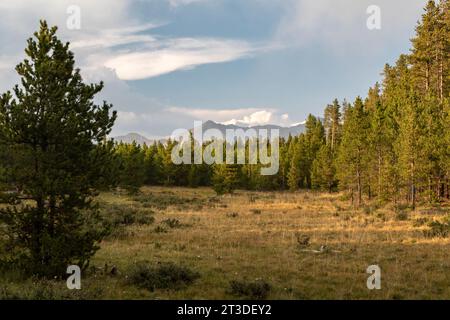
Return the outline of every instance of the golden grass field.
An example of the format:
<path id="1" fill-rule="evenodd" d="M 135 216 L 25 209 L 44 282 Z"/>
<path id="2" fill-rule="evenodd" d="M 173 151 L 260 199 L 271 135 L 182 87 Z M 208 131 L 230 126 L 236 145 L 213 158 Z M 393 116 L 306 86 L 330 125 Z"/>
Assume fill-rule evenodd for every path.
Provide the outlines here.
<path id="1" fill-rule="evenodd" d="M 143 187 L 138 198 L 119 192 L 102 193 L 99 198 L 100 203 L 124 208 L 153 210 L 155 221 L 151 225 L 127 225 L 119 234 L 104 241 L 91 263 L 91 271 L 82 277 L 82 289 L 73 294 L 80 298 L 113 299 L 227 299 L 246 298 L 233 295 L 229 292 L 230 280 L 251 281 L 262 279 L 271 285 L 268 299 L 450 299 L 450 238 L 425 238 L 423 231 L 428 228 L 426 222 L 441 219 L 449 214 L 449 208 L 421 208 L 400 217 L 389 205 L 379 208 L 369 204 L 358 210 L 352 208 L 348 200 L 343 200 L 342 195 L 308 192 L 261 192 L 239 191 L 232 195 L 218 196 L 209 188 L 188 189 L 182 188 Z M 178 290 L 157 289 L 153 292 L 128 284 L 127 277 L 131 266 L 139 261 L 160 262 L 172 262 L 186 266 L 201 275 L 194 283 Z M 378 264 L 381 269 L 381 290 L 368 290 L 366 285 L 368 265 Z M 65 290 L 65 282 L 46 284 L 44 297 L 59 298 L 52 290 Z M 41 286 L 41 282 L 20 284 L 9 283 L 8 290 L 26 290 L 26 286 Z M 167 228 L 162 221 L 167 219 L 178 219 L 181 227 Z M 298 239 L 309 238 L 309 244 L 300 245 Z M 109 268 L 117 267 L 118 273 L 112 276 Z M 326 246 L 326 250 L 320 251 L 320 246 Z M 181 201 L 172 205 L 173 199 Z M 146 197 L 150 197 L 152 201 L 146 202 Z"/>

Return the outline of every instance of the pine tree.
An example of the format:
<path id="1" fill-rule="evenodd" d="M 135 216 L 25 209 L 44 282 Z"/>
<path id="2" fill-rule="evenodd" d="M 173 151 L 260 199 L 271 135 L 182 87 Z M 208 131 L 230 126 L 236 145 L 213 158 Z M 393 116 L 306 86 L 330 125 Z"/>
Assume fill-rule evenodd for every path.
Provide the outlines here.
<path id="1" fill-rule="evenodd" d="M 290 135 L 287 140 L 283 139 L 284 138 L 280 139 L 280 168 L 278 174 L 279 185 L 280 189 L 286 189 L 287 187 L 287 176 L 290 166 L 290 164 L 288 154 L 289 147 L 290 141 L 292 138 Z"/>
<path id="2" fill-rule="evenodd" d="M 364 186 L 367 182 L 367 158 L 368 144 L 367 137 L 369 125 L 367 115 L 362 100 L 359 96 L 355 102 L 353 107 L 348 107 L 345 114 L 343 127 L 342 140 L 338 154 L 339 179 L 341 182 L 341 188 L 346 188 L 350 189 L 352 196 L 356 192 L 356 207 L 360 206 L 362 202 L 362 195 Z"/>
<path id="3" fill-rule="evenodd" d="M 145 183 L 149 185 L 153 185 L 157 184 L 158 180 L 158 167 L 156 163 L 156 159 L 157 149 L 156 143 L 153 143 L 153 144 L 149 146 L 145 145 L 143 147 L 144 158 L 145 174 Z"/>
<path id="4" fill-rule="evenodd" d="M 299 164 L 299 155 L 296 155 L 292 158 L 288 174 L 287 179 L 288 186 L 291 191 L 296 191 L 299 187 L 300 176 L 299 167 L 298 162 Z"/>
<path id="5" fill-rule="evenodd" d="M 309 115 L 305 125 L 306 129 L 304 136 L 304 144 L 299 144 L 300 150 L 300 158 L 302 165 L 300 165 L 300 169 L 304 176 L 304 186 L 302 182 L 301 184 L 302 187 L 311 188 L 312 184 L 311 180 L 312 165 L 317 154 L 321 147 L 325 142 L 325 135 L 324 128 L 320 120 L 313 116 Z M 304 146 L 304 149 L 301 147 Z"/>
<path id="6" fill-rule="evenodd" d="M 438 25 L 439 9 L 434 1 L 428 1 L 423 15 L 421 21 L 416 28 L 416 37 L 412 41 L 413 48 L 412 49 L 411 59 L 413 66 L 412 72 L 418 89 L 422 94 L 426 94 L 430 93 L 437 94 L 437 85 L 438 81 L 435 74 L 436 66 L 436 52 L 438 45 L 436 34 L 439 27 Z"/>
<path id="7" fill-rule="evenodd" d="M 412 42 L 413 46 L 411 58 L 412 81 L 415 85 L 417 100 L 416 104 L 412 108 L 414 112 L 421 112 L 421 121 L 425 126 L 418 134 L 421 162 L 416 177 L 417 190 L 427 196 L 429 202 L 439 201 L 443 194 L 443 181 L 445 181 L 445 169 L 442 165 L 446 156 L 446 146 L 443 139 L 445 127 L 444 99 L 448 95 L 449 57 L 449 35 L 446 20 L 448 5 L 448 1 L 443 1 L 438 5 L 433 1 L 429 1 L 422 19 L 416 29 L 417 33 Z M 415 190 L 413 206 L 415 206 Z M 407 122 L 410 115 L 406 115 Z"/>
<path id="8" fill-rule="evenodd" d="M 332 150 L 336 149 L 340 141 L 341 129 L 341 108 L 337 99 L 335 99 L 332 104 L 327 106 L 324 113 L 324 127 L 326 134 L 326 138 L 327 142 Z"/>
<path id="9" fill-rule="evenodd" d="M 448 201 L 450 198 L 450 130 L 446 130 L 446 135 L 445 133 L 444 141 L 447 147 L 446 148 L 446 155 L 443 160 L 442 167 L 444 168 L 445 176 L 444 183 L 442 187 L 443 189 L 443 195 Z M 450 99 L 445 99 L 444 104 L 445 116 L 446 114 L 445 126 L 446 128 L 450 128 Z"/>
<path id="10" fill-rule="evenodd" d="M 176 176 L 177 166 L 173 163 L 171 155 L 173 148 L 177 143 L 169 138 L 164 147 L 161 143 L 158 150 L 160 161 L 162 167 L 161 171 L 162 175 L 162 184 L 166 186 L 174 185 Z"/>
<path id="11" fill-rule="evenodd" d="M 337 184 L 334 154 L 331 143 L 329 144 L 324 144 L 321 148 L 317 154 L 316 158 L 313 163 L 312 170 L 312 187 L 327 191 L 331 193 Z"/>
<path id="12" fill-rule="evenodd" d="M 64 275 L 68 264 L 76 264 L 83 269 L 87 267 L 91 256 L 95 253 L 104 233 L 99 227 L 99 210 L 92 202 L 97 184 L 105 176 L 112 158 L 112 144 L 104 142 L 116 118 L 115 112 L 110 116 L 111 104 L 95 105 L 92 98 L 103 89 L 103 83 L 88 85 L 84 84 L 79 70 L 74 67 L 74 55 L 69 50 L 69 43 L 63 44 L 56 36 L 57 27 L 49 28 L 46 22 L 42 21 L 38 32 L 29 41 L 25 51 L 27 58 L 15 68 L 21 79 L 21 85 L 14 88 L 14 97 L 9 91 L 0 97 L 0 142 L 10 152 L 11 160 L 7 165 L 5 179 L 11 192 L 7 193 L 7 205 L 0 208 L 0 220 L 4 225 L 9 239 L 8 250 L 12 259 L 19 259 L 27 273 L 50 277 Z"/>
<path id="13" fill-rule="evenodd" d="M 372 193 L 375 190 L 378 197 L 385 200 L 389 197 L 389 182 L 392 178 L 393 144 L 395 137 L 393 129 L 393 116 L 388 113 L 388 109 L 382 102 L 380 87 L 378 83 L 372 88 L 370 88 L 368 96 L 365 103 L 369 112 L 370 130 L 368 136 L 369 149 L 368 150 L 369 155 L 370 197 Z"/>
<path id="14" fill-rule="evenodd" d="M 405 182 L 408 186 L 409 201 L 414 209 L 416 206 L 417 194 L 419 182 L 424 179 L 424 174 L 425 156 L 422 147 L 422 139 L 424 132 L 424 125 L 422 121 L 422 111 L 417 97 L 413 96 L 406 99 L 403 106 L 402 119 L 400 123 L 399 137 L 397 141 L 397 150 L 399 161 L 400 172 L 403 177 Z"/>
<path id="15" fill-rule="evenodd" d="M 213 188 L 218 195 L 229 193 L 231 194 L 236 189 L 238 182 L 238 171 L 236 165 L 224 164 L 215 164 L 214 168 L 212 180 Z"/>
<path id="16" fill-rule="evenodd" d="M 133 143 L 129 144 L 125 144 L 121 143 L 117 146 L 116 150 L 119 157 L 121 161 L 121 167 L 119 181 L 120 179 L 119 185 L 124 188 L 128 190 L 129 193 L 134 193 L 138 192 L 140 187 L 145 183 L 147 169 L 145 163 L 145 153 L 143 149 L 133 141 Z"/>

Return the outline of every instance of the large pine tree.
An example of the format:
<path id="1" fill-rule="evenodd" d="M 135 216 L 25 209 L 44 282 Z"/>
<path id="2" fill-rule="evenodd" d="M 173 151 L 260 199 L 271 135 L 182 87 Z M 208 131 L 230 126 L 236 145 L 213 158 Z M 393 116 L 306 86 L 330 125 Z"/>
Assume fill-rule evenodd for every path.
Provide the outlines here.
<path id="1" fill-rule="evenodd" d="M 341 183 L 341 188 L 349 189 L 353 196 L 356 191 L 356 206 L 360 206 L 362 202 L 362 196 L 364 187 L 367 183 L 368 175 L 368 150 L 369 148 L 367 135 L 369 127 L 368 116 L 361 98 L 359 96 L 352 107 L 348 107 L 345 114 L 341 145 L 339 150 L 338 159 L 339 176 Z"/>
<path id="2" fill-rule="evenodd" d="M 57 27 L 49 28 L 46 22 L 42 21 L 38 32 L 29 41 L 25 51 L 27 58 L 15 68 L 21 78 L 21 84 L 15 87 L 12 95 L 9 91 L 0 97 L 0 143 L 9 152 L 10 160 L 5 164 L 6 170 L 2 177 L 8 189 L 1 198 L 8 203 L 0 208 L 0 220 L 6 227 L 10 260 L 19 260 L 29 273 L 45 276 L 56 276 L 64 274 L 68 264 L 78 264 L 82 269 L 87 266 L 90 258 L 98 248 L 97 244 L 102 239 L 103 233 L 98 227 L 99 219 L 97 207 L 92 202 L 98 183 L 106 178 L 112 156 L 112 145 L 105 140 L 113 125 L 116 113 L 110 114 L 111 105 L 105 102 L 101 105 L 94 104 L 93 97 L 103 89 L 103 84 L 84 84 L 79 70 L 75 68 L 74 54 L 69 50 L 69 43 L 63 44 L 56 36 Z"/>

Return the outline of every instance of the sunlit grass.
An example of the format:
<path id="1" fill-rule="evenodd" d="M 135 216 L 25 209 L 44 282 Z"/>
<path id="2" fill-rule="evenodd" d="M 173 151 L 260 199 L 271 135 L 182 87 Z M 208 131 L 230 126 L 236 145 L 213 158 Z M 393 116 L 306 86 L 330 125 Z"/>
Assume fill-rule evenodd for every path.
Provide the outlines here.
<path id="1" fill-rule="evenodd" d="M 102 203 L 124 205 L 138 209 L 144 207 L 146 195 L 164 205 L 155 211 L 153 224 L 126 226 L 128 233 L 123 237 L 105 240 L 92 261 L 92 271 L 83 277 L 82 282 L 85 288 L 98 293 L 98 298 L 125 299 L 230 299 L 239 298 L 230 293 L 230 282 L 262 280 L 271 285 L 268 299 L 450 299 L 450 238 L 426 238 L 423 232 L 428 224 L 415 222 L 425 218 L 429 221 L 443 219 L 449 209 L 437 210 L 425 208 L 407 214 L 407 218 L 399 220 L 391 206 L 355 209 L 337 193 L 333 195 L 309 192 L 256 192 L 238 191 L 233 195 L 217 197 L 211 189 L 205 188 L 192 189 L 180 188 L 145 187 L 138 199 L 119 192 L 103 193 L 98 200 Z M 127 275 L 132 266 L 142 260 L 150 263 L 171 262 L 186 266 L 200 274 L 200 278 L 181 290 L 156 290 L 152 292 L 130 285 L 127 281 Z M 373 264 L 379 265 L 382 272 L 382 290 L 368 290 L 366 286 L 366 268 Z M 310 239 L 305 247 L 298 244 L 298 233 Z M 108 273 L 113 265 L 120 271 L 116 276 Z M 180 221 L 170 228 L 164 220 Z M 158 226 L 166 228 L 166 232 L 154 232 Z M 315 252 L 325 245 L 327 250 L 323 252 Z M 178 200 L 172 205 L 169 200 L 174 198 Z"/>

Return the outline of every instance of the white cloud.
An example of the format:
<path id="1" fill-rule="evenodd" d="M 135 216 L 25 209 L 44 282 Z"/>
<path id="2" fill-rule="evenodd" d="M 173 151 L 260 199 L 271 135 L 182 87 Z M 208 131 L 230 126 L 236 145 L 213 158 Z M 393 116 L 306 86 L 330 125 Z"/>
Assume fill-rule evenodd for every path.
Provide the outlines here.
<path id="1" fill-rule="evenodd" d="M 288 114 L 279 114 L 278 110 L 274 110 L 270 111 L 266 110 L 262 110 L 250 114 L 240 119 L 236 119 L 234 118 L 230 120 L 223 122 L 223 124 L 232 124 L 241 126 L 250 127 L 260 125 L 268 125 L 268 124 L 284 126 L 290 126 L 291 122 Z"/>
<path id="2" fill-rule="evenodd" d="M 65 41 L 71 41 L 71 48 L 75 53 L 77 66 L 81 68 L 84 79 L 88 82 L 98 82 L 103 79 L 106 86 L 97 98 L 98 102 L 104 99 L 114 104 L 114 109 L 119 110 L 119 116 L 112 134 L 114 135 L 137 131 L 150 136 L 156 133 L 169 134 L 173 128 L 191 126 L 199 110 L 195 109 L 190 113 L 177 113 L 156 100 L 131 89 L 125 80 L 142 79 L 180 70 L 191 69 L 203 64 L 227 62 L 246 57 L 267 49 L 268 47 L 234 39 L 185 37 L 179 38 L 158 36 L 155 29 L 161 25 L 161 21 L 149 21 L 142 23 L 133 15 L 132 0 L 61 0 L 57 1 L 41 0 L 1 0 L 0 5 L 0 42 L 9 44 L 2 48 L 0 58 L 0 92 L 11 89 L 14 84 L 20 82 L 13 67 L 23 59 L 23 49 L 26 45 L 26 41 L 38 27 L 39 19 L 46 19 L 50 25 L 59 25 L 58 36 Z M 244 111 L 228 110 L 209 112 L 202 111 L 206 120 L 226 121 L 234 118 L 239 119 L 261 110 L 257 108 L 249 108 Z M 81 30 L 66 29 L 67 9 L 68 5 L 78 5 L 81 9 Z M 198 1 L 188 0 L 171 0 L 170 5 L 175 6 L 186 5 Z"/>
<path id="3" fill-rule="evenodd" d="M 271 124 L 286 126 L 291 125 L 290 119 L 288 114 L 280 114 L 279 110 L 274 108 L 250 108 L 228 109 L 197 109 L 176 107 L 166 108 L 166 111 L 192 118 L 192 119 L 205 121 L 210 120 L 225 124 L 231 124 L 243 126 L 251 126 Z"/>
<path id="4" fill-rule="evenodd" d="M 224 124 L 243 124 L 248 126 L 261 125 L 267 124 L 271 123 L 271 121 L 273 117 L 273 112 L 268 111 L 264 110 L 262 110 L 253 113 L 247 116 L 245 116 L 241 119 L 234 119 L 224 122 Z"/>
<path id="5" fill-rule="evenodd" d="M 0 75 L 0 90 L 3 91 L 9 89 L 19 80 L 14 70 L 15 65 L 19 63 L 24 57 L 23 50 L 26 45 L 26 40 L 31 37 L 39 26 L 39 19 L 45 19 L 51 25 L 59 25 L 58 36 L 65 41 L 88 34 L 88 30 L 99 30 L 105 28 L 112 28 L 125 21 L 130 21 L 129 13 L 127 9 L 131 0 L 98 0 L 94 1 L 88 0 L 60 0 L 56 1 L 42 0 L 0 0 L 0 7 L 0 43 L 7 44 L 1 47 L 0 65 L 2 68 Z M 81 9 L 81 30 L 70 30 L 66 28 L 66 22 L 68 17 L 67 8 L 71 5 L 78 5 Z M 77 51 L 77 62 L 83 60 L 83 56 L 79 56 Z M 99 13 L 107 12 L 107 14 L 99 14 Z"/>
<path id="6" fill-rule="evenodd" d="M 162 37 L 153 33 L 153 29 L 162 25 L 159 21 L 143 24 L 137 23 L 135 19 L 131 17 L 131 0 L 119 0 L 115 1 L 103 0 L 94 1 L 84 0 L 62 0 L 49 5 L 49 0 L 1 0 L 0 5 L 0 28 L 5 31 L 0 36 L 0 41 L 4 43 L 11 43 L 8 53 L 3 50 L 2 54 L 15 55 L 17 63 L 22 57 L 23 48 L 25 41 L 38 26 L 38 20 L 42 18 L 47 19 L 50 25 L 56 24 L 60 26 L 59 34 L 61 38 L 71 42 L 71 49 L 75 51 L 78 65 L 82 67 L 83 76 L 90 72 L 94 73 L 99 69 L 106 67 L 115 71 L 120 80 L 135 80 L 153 77 L 180 70 L 191 69 L 203 64 L 220 63 L 228 62 L 250 56 L 256 52 L 267 49 L 247 42 L 233 39 L 209 38 L 178 38 Z M 78 5 L 81 9 L 81 30 L 69 30 L 65 27 L 68 16 L 66 10 L 69 5 Z M 185 5 L 202 0 L 169 0 L 172 6 Z M 7 66 L 8 61 L 0 58 L 0 66 Z M 10 85 L 10 81 L 1 79 L 0 89 L 3 83 Z M 107 14 L 97 14 L 100 12 L 107 12 Z"/>
<path id="7" fill-rule="evenodd" d="M 147 34 L 135 34 L 137 33 L 155 28 L 162 24 L 156 24 L 150 23 L 146 24 L 125 27 L 121 28 L 107 29 L 76 34 L 71 40 L 71 49 L 106 48 L 136 43 L 149 43 L 157 41 L 154 36 Z"/>
<path id="8" fill-rule="evenodd" d="M 262 108 L 249 108 L 227 109 L 200 109 L 196 108 L 176 107 L 170 107 L 165 110 L 173 114 L 178 114 L 192 118 L 196 120 L 201 120 L 205 121 L 208 120 L 212 120 L 218 122 L 224 122 L 228 121 L 233 118 L 242 118 L 256 112 L 266 110 Z"/>
<path id="9" fill-rule="evenodd" d="M 204 38 L 206 39 L 180 38 L 178 39 L 160 40 L 157 48 L 144 49 L 122 53 L 118 53 L 109 58 L 104 62 L 104 66 L 114 70 L 119 78 L 123 80 L 135 80 L 148 78 L 157 76 L 179 70 L 191 69 L 199 65 L 205 64 L 227 62 L 242 58 L 250 55 L 255 49 L 247 43 L 242 41 L 214 39 Z"/>
<path id="10" fill-rule="evenodd" d="M 71 49 L 83 54 L 84 60 L 84 69 L 92 69 L 104 67 L 114 70 L 120 80 L 139 80 L 158 76 L 180 70 L 192 69 L 203 64 L 219 63 L 228 62 L 250 56 L 257 52 L 271 49 L 270 46 L 260 46 L 239 40 L 215 38 L 169 38 L 151 34 L 147 32 L 163 24 L 152 24 L 137 25 L 119 28 L 85 32 L 77 34 L 71 41 Z"/>

